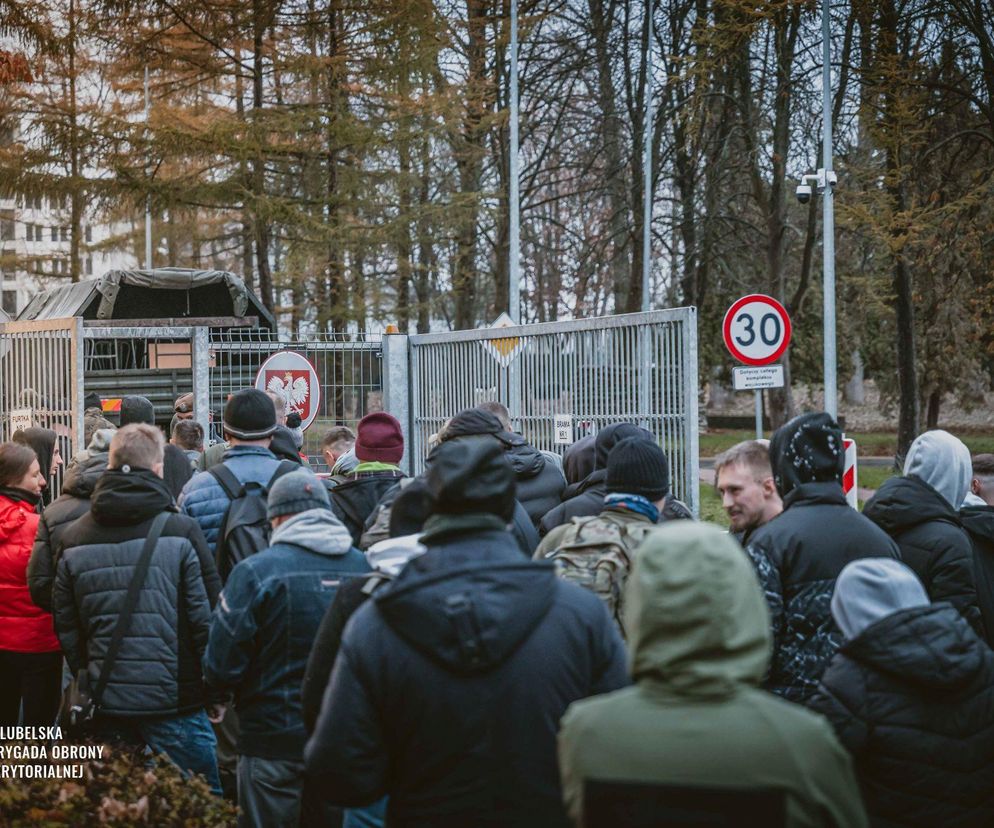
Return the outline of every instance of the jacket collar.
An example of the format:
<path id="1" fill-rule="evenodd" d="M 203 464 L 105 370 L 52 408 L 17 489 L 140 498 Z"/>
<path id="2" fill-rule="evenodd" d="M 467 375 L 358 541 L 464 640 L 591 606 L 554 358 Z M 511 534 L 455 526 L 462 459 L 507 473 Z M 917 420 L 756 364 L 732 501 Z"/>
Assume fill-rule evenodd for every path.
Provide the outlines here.
<path id="1" fill-rule="evenodd" d="M 823 482 L 817 481 L 800 484 L 793 489 L 784 497 L 783 502 L 785 511 L 792 506 L 825 505 L 848 505 L 840 483 L 833 481 Z"/>
<path id="2" fill-rule="evenodd" d="M 251 455 L 276 459 L 275 454 L 267 448 L 262 446 L 242 445 L 230 446 L 224 453 L 223 458 L 225 460 L 239 456 L 249 456 Z"/>
<path id="3" fill-rule="evenodd" d="M 472 534 L 485 531 L 506 531 L 508 523 L 496 515 L 484 513 L 468 513 L 466 514 L 437 514 L 430 516 L 424 525 L 424 531 L 421 537 L 421 542 L 428 546 L 441 544 L 459 535 Z"/>

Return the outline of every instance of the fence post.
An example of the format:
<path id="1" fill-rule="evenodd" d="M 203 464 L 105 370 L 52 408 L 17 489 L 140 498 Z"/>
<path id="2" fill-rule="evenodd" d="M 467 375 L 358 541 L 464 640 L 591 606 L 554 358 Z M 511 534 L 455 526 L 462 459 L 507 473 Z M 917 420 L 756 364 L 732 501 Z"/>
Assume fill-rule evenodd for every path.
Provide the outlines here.
<path id="1" fill-rule="evenodd" d="M 404 440 L 404 455 L 399 466 L 409 474 L 413 474 L 413 447 L 411 443 L 412 431 L 410 417 L 411 406 L 410 401 L 412 390 L 410 382 L 409 343 L 408 335 L 389 333 L 382 337 L 382 387 L 383 409 L 394 416 L 400 422 Z"/>
<path id="2" fill-rule="evenodd" d="M 194 418 L 202 427 L 204 431 L 204 448 L 208 447 L 210 443 L 210 352 L 209 329 L 205 327 L 194 327 L 191 340 L 194 405 Z"/>
<path id="3" fill-rule="evenodd" d="M 85 394 L 84 383 L 85 361 L 85 348 L 83 324 L 83 317 L 75 317 L 73 326 L 70 333 L 70 354 L 71 362 L 69 387 L 71 396 L 69 407 L 72 426 L 72 450 L 74 455 L 86 449 L 85 440 L 84 417 L 84 402 Z"/>
<path id="4" fill-rule="evenodd" d="M 700 509 L 699 408 L 698 383 L 698 344 L 697 311 L 696 307 L 688 307 L 682 326 L 684 365 L 684 412 L 685 422 L 684 431 L 686 442 L 684 449 L 687 460 L 687 470 L 686 489 L 691 501 L 689 505 L 695 517 L 699 517 Z"/>

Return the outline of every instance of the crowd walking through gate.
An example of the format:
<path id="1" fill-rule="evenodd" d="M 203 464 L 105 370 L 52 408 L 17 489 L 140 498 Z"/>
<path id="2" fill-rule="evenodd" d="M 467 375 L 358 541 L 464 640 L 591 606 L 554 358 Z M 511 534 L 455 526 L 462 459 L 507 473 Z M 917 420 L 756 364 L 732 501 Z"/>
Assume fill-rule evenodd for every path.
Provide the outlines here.
<path id="1" fill-rule="evenodd" d="M 742 442 L 715 458 L 715 484 L 731 528 L 698 522 L 671 489 L 670 461 L 653 434 L 637 423 L 616 422 L 578 440 L 560 456 L 534 448 L 498 402 L 454 412 L 431 440 L 423 474 L 406 475 L 404 430 L 390 412 L 375 412 L 321 435 L 322 474 L 304 456 L 300 419 L 275 395 L 248 387 L 229 396 L 223 412 L 223 442 L 207 447 L 188 394 L 177 398 L 167 440 L 145 397 L 122 399 L 119 427 L 102 416 L 99 398 L 87 401 L 84 448 L 60 471 L 60 438 L 45 427 L 17 431 L 0 451 L 0 734 L 58 727 L 65 742 L 126 753 L 142 764 L 158 753 L 214 795 L 237 803 L 238 826 L 424 826 L 555 826 L 988 827 L 994 818 L 994 455 L 973 455 L 955 435 L 933 429 L 914 440 L 899 476 L 886 481 L 860 513 L 843 495 L 844 441 L 838 424 L 825 412 L 802 413 L 765 440 Z"/>

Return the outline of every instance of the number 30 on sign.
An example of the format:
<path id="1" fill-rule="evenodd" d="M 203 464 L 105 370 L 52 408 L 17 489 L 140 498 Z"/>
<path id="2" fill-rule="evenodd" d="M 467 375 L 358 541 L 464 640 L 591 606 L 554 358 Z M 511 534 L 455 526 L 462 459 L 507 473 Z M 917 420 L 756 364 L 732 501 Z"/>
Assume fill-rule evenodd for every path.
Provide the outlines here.
<path id="1" fill-rule="evenodd" d="M 760 294 L 753 294 L 742 297 L 733 304 L 726 313 L 723 324 L 723 340 L 731 355 L 744 364 L 756 366 L 770 364 L 780 358 L 788 346 L 791 338 L 791 323 L 785 308 L 774 298 Z"/>

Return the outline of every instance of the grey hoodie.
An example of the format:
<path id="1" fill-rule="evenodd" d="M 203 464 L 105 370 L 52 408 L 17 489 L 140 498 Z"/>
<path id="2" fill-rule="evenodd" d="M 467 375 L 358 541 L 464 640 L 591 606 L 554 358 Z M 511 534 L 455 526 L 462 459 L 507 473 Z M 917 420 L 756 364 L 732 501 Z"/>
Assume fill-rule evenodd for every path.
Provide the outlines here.
<path id="1" fill-rule="evenodd" d="M 894 559 L 884 558 L 869 558 L 853 561 L 844 567 L 837 579 L 831 603 L 832 615 L 847 640 L 856 639 L 866 628 L 895 612 L 931 604 L 925 588 L 912 570 L 904 564 Z"/>
<path id="2" fill-rule="evenodd" d="M 905 476 L 914 475 L 922 480 L 942 495 L 954 510 L 959 510 L 970 487 L 972 476 L 972 462 L 969 450 L 962 441 L 944 430 L 932 430 L 919 435 L 914 441 L 908 451 L 903 470 Z"/>
<path id="3" fill-rule="evenodd" d="M 315 553 L 330 556 L 340 556 L 346 554 L 352 547 L 351 535 L 330 509 L 324 508 L 316 508 L 296 514 L 273 531 L 270 540 L 271 545 L 282 543 L 294 545 Z"/>

